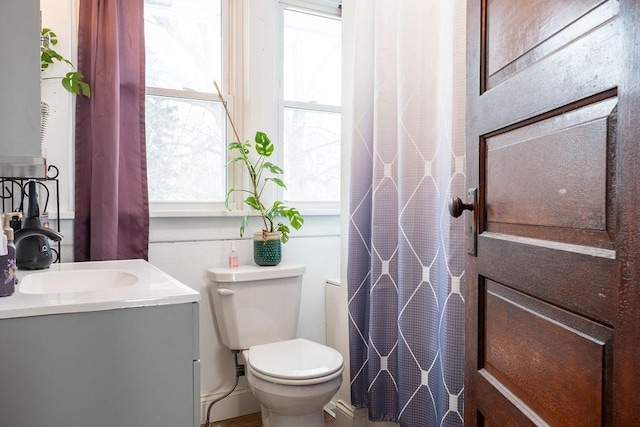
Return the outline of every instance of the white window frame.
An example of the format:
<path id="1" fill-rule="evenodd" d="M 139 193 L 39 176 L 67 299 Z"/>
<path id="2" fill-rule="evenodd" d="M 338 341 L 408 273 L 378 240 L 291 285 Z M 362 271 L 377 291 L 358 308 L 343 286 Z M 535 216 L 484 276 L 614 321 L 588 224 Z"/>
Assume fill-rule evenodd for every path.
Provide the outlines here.
<path id="1" fill-rule="evenodd" d="M 276 163 L 281 166 L 284 154 L 278 141 L 283 141 L 283 117 L 284 106 L 304 109 L 304 103 L 283 103 L 282 82 L 283 60 L 282 44 L 283 40 L 283 7 L 335 17 L 341 17 L 340 0 L 273 0 L 262 2 L 243 0 L 222 0 L 222 82 L 218 82 L 241 139 L 252 141 L 257 130 L 266 132 L 276 143 Z M 241 192 L 234 192 L 229 203 L 230 211 L 220 202 L 209 203 L 159 202 L 150 202 L 150 214 L 152 218 L 229 217 L 244 216 L 247 212 Z M 295 207 L 304 215 L 339 215 L 340 202 L 294 202 Z M 216 94 L 147 87 L 147 95 L 182 97 L 187 93 L 195 99 L 218 101 Z M 241 164 L 237 163 L 227 166 L 225 195 L 230 187 L 245 188 L 248 180 Z M 266 72 L 267 76 L 256 78 L 255 73 L 265 74 L 264 70 L 253 64 L 266 64 L 265 58 L 269 58 L 273 63 Z M 279 189 L 265 196 L 267 200 L 275 198 L 283 200 L 284 193 Z M 267 28 L 272 28 L 273 34 L 272 43 L 263 39 Z M 235 140 L 231 127 L 227 125 L 227 143 Z M 339 107 L 326 109 L 331 112 L 340 112 Z M 255 45 L 265 43 L 262 48 Z"/>
<path id="2" fill-rule="evenodd" d="M 277 60 L 277 70 L 279 81 L 279 89 L 277 102 L 278 106 L 278 133 L 279 141 L 284 141 L 284 113 L 286 108 L 318 112 L 341 113 L 341 107 L 321 104 L 290 101 L 284 100 L 284 86 L 283 82 L 284 72 L 284 10 L 291 10 L 334 18 L 342 19 L 341 0 L 278 0 L 278 11 L 276 32 L 278 36 L 276 49 L 278 53 Z M 304 214 L 328 214 L 339 213 L 341 200 L 328 202 L 324 201 L 289 201 Z M 278 150 L 277 155 L 277 161 L 280 166 L 284 163 L 284 150 Z M 278 199 L 289 202 L 284 196 L 284 190 L 279 188 L 277 194 Z"/>
<path id="3" fill-rule="evenodd" d="M 218 83 L 229 110 L 237 126 L 241 126 L 243 122 L 241 111 L 234 94 L 239 93 L 242 87 L 242 63 L 244 36 L 244 19 L 242 2 L 227 0 L 221 0 L 222 48 L 222 81 Z M 223 201 L 218 202 L 149 202 L 150 216 L 155 218 L 170 217 L 188 217 L 227 216 L 228 212 Z M 190 99 L 219 102 L 217 94 L 200 92 L 188 89 L 179 90 L 147 86 L 145 95 L 163 96 L 181 99 Z M 237 186 L 242 185 L 242 174 L 238 164 L 226 168 L 224 195 L 228 188 L 236 183 Z M 235 138 L 227 121 L 225 146 Z M 229 208 L 235 209 L 242 204 L 236 196 L 229 201 Z M 239 76 L 237 79 L 231 76 Z"/>

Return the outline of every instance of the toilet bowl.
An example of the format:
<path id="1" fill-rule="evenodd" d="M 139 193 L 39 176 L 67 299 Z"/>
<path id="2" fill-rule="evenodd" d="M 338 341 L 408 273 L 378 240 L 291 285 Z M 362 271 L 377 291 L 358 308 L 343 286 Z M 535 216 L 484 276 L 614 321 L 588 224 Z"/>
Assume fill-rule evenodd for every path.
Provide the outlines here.
<path id="1" fill-rule="evenodd" d="M 208 275 L 218 331 L 222 343 L 232 350 L 240 350 L 245 360 L 245 370 L 250 389 L 261 405 L 264 427 L 324 427 L 323 408 L 337 392 L 342 381 L 343 365 L 342 355 L 334 349 L 309 340 L 295 337 L 299 313 L 301 284 L 305 266 L 281 264 L 273 267 L 241 266 L 237 268 L 209 269 Z"/>
<path id="2" fill-rule="evenodd" d="M 342 356 L 335 349 L 304 339 L 296 339 L 256 346 L 244 351 L 248 383 L 252 392 L 262 407 L 263 426 L 268 427 L 324 427 L 323 408 L 336 393 L 342 381 L 343 363 Z"/>

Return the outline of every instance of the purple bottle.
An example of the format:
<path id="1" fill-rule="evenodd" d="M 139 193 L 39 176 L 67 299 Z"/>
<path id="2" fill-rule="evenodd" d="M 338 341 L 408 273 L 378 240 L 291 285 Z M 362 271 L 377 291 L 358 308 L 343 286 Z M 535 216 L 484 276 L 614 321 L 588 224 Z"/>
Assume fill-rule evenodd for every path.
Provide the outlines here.
<path id="1" fill-rule="evenodd" d="M 2 243 L 0 243 L 0 269 L 2 270 L 2 274 L 0 274 L 0 297 L 4 297 L 12 295 L 15 290 L 15 272 L 16 268 L 15 263 L 15 247 L 12 239 L 12 245 L 8 245 L 8 238 L 3 232 L 2 237 Z"/>

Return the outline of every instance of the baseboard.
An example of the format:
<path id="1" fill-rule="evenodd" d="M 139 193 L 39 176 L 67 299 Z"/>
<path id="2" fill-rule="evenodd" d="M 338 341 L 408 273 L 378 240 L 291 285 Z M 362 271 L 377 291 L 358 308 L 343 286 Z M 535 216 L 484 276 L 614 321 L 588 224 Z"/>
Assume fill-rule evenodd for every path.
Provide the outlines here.
<path id="1" fill-rule="evenodd" d="M 334 418 L 336 417 L 336 413 L 335 409 L 337 404 L 337 401 L 331 400 L 330 402 L 325 405 L 323 409 L 324 411 L 325 412 L 329 414 Z"/>
<path id="2" fill-rule="evenodd" d="M 366 427 L 368 422 L 367 413 L 366 409 L 360 408 L 356 408 L 350 404 L 339 399 L 335 404 L 335 408 L 334 408 L 336 420 L 336 427 Z"/>
<path id="3" fill-rule="evenodd" d="M 210 421 L 218 421 L 250 414 L 260 412 L 260 406 L 248 387 L 236 389 L 227 397 L 215 403 L 211 410 L 210 417 Z M 224 395 L 225 391 L 220 393 L 214 393 L 206 395 L 201 395 L 201 408 L 200 412 L 201 416 L 201 425 L 205 422 L 209 404 L 216 399 Z"/>
<path id="4" fill-rule="evenodd" d="M 335 411 L 336 427 L 397 427 L 397 424 L 392 422 L 378 422 L 368 421 L 367 408 L 356 408 L 350 404 L 339 399 L 335 407 Z"/>

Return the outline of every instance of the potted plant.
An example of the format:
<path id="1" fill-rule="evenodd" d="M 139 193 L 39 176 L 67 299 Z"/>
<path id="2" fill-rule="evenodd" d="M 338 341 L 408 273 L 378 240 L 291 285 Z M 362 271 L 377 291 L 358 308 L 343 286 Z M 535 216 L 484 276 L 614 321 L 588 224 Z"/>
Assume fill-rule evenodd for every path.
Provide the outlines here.
<path id="1" fill-rule="evenodd" d="M 89 84 L 83 81 L 84 77 L 81 73 L 75 70 L 73 64 L 54 50 L 52 46 L 57 45 L 58 41 L 57 35 L 50 28 L 43 28 L 40 35 L 41 73 L 43 73 L 48 67 L 56 62 L 65 63 L 74 70 L 67 72 L 64 77 L 43 77 L 43 80 L 49 79 L 60 78 L 63 87 L 71 93 L 90 97 L 91 93 Z"/>
<path id="2" fill-rule="evenodd" d="M 57 52 L 52 46 L 57 45 L 58 41 L 57 35 L 50 28 L 42 28 L 40 35 L 41 76 L 41 80 L 46 80 L 60 78 L 63 87 L 72 94 L 90 97 L 91 93 L 89 84 L 83 81 L 84 77 L 81 73 L 75 70 L 72 63 Z M 65 74 L 64 77 L 42 77 L 45 71 L 56 62 L 65 63 L 73 69 Z M 47 120 L 49 116 L 49 105 L 45 102 L 41 100 L 41 141 L 44 141 Z"/>
<path id="3" fill-rule="evenodd" d="M 241 162 L 249 175 L 249 188 L 245 189 L 230 188 L 226 194 L 225 205 L 229 210 L 229 200 L 231 195 L 236 192 L 245 193 L 244 201 L 253 211 L 244 216 L 240 228 L 240 236 L 243 237 L 249 218 L 258 216 L 261 220 L 262 230 L 254 233 L 253 250 L 255 264 L 263 266 L 275 266 L 281 261 L 281 243 L 285 243 L 289 240 L 290 226 L 299 231 L 304 223 L 304 219 L 296 208 L 286 205 L 281 201 L 276 200 L 269 206 L 265 205 L 263 195 L 265 188 L 269 185 L 275 185 L 282 188 L 287 188 L 280 176 L 284 173 L 283 169 L 268 160 L 274 152 L 275 147 L 265 132 L 257 131 L 253 143 L 240 139 L 223 97 L 216 82 L 215 86 L 237 141 L 228 144 L 227 148 L 233 155 L 226 165 Z M 289 225 L 277 220 L 281 218 L 288 220 Z"/>

